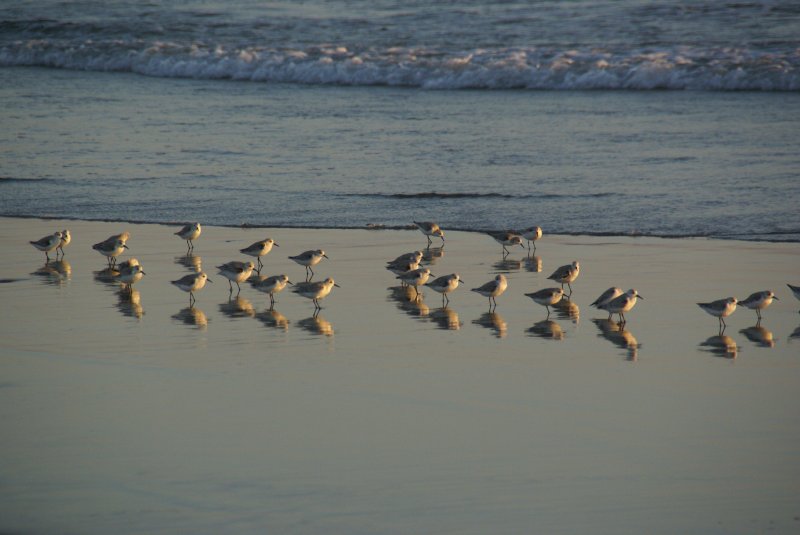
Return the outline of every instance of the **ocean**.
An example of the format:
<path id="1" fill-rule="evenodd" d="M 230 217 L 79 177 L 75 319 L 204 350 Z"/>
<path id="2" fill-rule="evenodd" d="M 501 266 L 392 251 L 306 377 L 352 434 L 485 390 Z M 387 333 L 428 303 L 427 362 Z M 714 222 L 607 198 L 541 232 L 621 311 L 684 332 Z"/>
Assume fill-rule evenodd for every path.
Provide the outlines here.
<path id="1" fill-rule="evenodd" d="M 188 0 L 179 2 L 20 2 L 0 9 L 0 147 L 0 215 L 169 223 L 197 220 L 207 225 L 342 228 L 405 228 L 414 220 L 436 220 L 445 228 L 477 231 L 542 226 L 545 233 L 676 237 L 699 236 L 748 240 L 800 241 L 800 5 L 793 1 L 454 2 L 336 1 L 277 2 Z"/>

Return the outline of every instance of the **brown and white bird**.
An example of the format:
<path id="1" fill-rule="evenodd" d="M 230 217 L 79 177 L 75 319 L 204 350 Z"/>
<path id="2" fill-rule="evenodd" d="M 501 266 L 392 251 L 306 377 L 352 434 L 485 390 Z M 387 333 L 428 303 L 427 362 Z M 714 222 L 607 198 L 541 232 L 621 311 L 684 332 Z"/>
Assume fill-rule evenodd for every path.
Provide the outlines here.
<path id="1" fill-rule="evenodd" d="M 204 288 L 206 282 L 212 282 L 203 271 L 191 274 L 185 276 L 180 279 L 170 282 L 175 286 L 184 291 L 189 293 L 190 297 L 190 308 L 195 301 L 193 293 Z"/>
<path id="2" fill-rule="evenodd" d="M 56 232 L 51 235 L 45 236 L 35 241 L 29 241 L 29 243 L 39 250 L 45 252 L 46 256 L 46 262 L 50 262 L 49 253 L 59 247 L 62 239 L 62 232 Z"/>
<path id="3" fill-rule="evenodd" d="M 503 232 L 492 232 L 488 233 L 494 240 L 501 244 L 505 254 L 509 254 L 507 247 L 508 246 L 518 245 L 523 248 L 522 238 L 519 234 L 509 231 Z"/>
<path id="4" fill-rule="evenodd" d="M 295 256 L 287 257 L 297 263 L 306 267 L 306 277 L 309 278 L 309 271 L 312 278 L 314 276 L 314 272 L 311 268 L 319 263 L 324 258 L 328 258 L 326 254 L 323 250 L 320 249 L 316 250 L 309 250 Z"/>
<path id="5" fill-rule="evenodd" d="M 253 287 L 257 290 L 268 294 L 270 299 L 270 308 L 273 308 L 275 303 L 274 294 L 281 292 L 287 285 L 294 285 L 284 273 L 279 275 L 269 276 L 259 276 L 256 280 L 252 282 Z"/>
<path id="6" fill-rule="evenodd" d="M 236 282 L 239 293 L 241 289 L 240 283 L 246 281 L 251 275 L 256 265 L 251 261 L 245 262 L 235 261 L 231 261 L 216 267 L 218 268 L 219 274 L 229 280 L 229 293 L 232 293 L 232 283 Z"/>
<path id="7" fill-rule="evenodd" d="M 443 305 L 446 306 L 449 302 L 448 294 L 454 291 L 459 285 L 463 281 L 458 273 L 454 273 L 449 275 L 443 276 L 427 283 L 426 285 L 442 295 L 443 299 Z"/>
<path id="8" fill-rule="evenodd" d="M 593 302 L 590 305 L 598 308 L 624 293 L 622 289 L 617 287 L 611 287 L 605 291 Z M 612 314 L 610 311 L 609 314 L 608 319 L 611 319 Z"/>
<path id="9" fill-rule="evenodd" d="M 267 239 L 255 242 L 247 247 L 239 250 L 244 254 L 257 258 L 258 267 L 256 271 L 260 271 L 263 266 L 261 258 L 270 252 L 273 247 L 278 247 L 279 245 L 271 238 L 267 238 Z"/>
<path id="10" fill-rule="evenodd" d="M 609 312 L 609 317 L 614 313 L 618 313 L 620 321 L 623 325 L 626 321 L 624 313 L 632 309 L 636 304 L 638 298 L 645 299 L 634 289 L 630 289 L 625 293 L 613 298 L 597 306 L 598 308 Z"/>
<path id="11" fill-rule="evenodd" d="M 173 233 L 183 239 L 187 242 L 187 253 L 195 248 L 194 247 L 192 242 L 199 237 L 202 231 L 201 226 L 199 222 L 195 222 L 187 224 L 178 231 Z"/>
<path id="12" fill-rule="evenodd" d="M 69 229 L 65 229 L 61 231 L 61 240 L 59 245 L 58 245 L 56 253 L 58 258 L 58 251 L 60 250 L 63 259 L 64 253 L 64 248 L 68 246 L 71 242 L 72 237 Z"/>
<path id="13" fill-rule="evenodd" d="M 580 267 L 578 261 L 574 261 L 570 264 L 562 266 L 557 269 L 547 278 L 555 281 L 561 283 L 562 291 L 564 284 L 567 284 L 569 288 L 569 293 L 567 297 L 571 296 L 572 293 L 571 282 L 575 281 L 580 272 Z"/>
<path id="14" fill-rule="evenodd" d="M 321 308 L 318 301 L 329 295 L 333 287 L 341 287 L 331 278 L 329 277 L 324 280 L 317 282 L 305 282 L 297 283 L 292 290 L 302 296 L 312 300 L 315 306 L 315 315 Z"/>
<path id="15" fill-rule="evenodd" d="M 726 324 L 723 318 L 724 318 L 729 316 L 735 312 L 738 301 L 735 297 L 728 297 L 728 298 L 716 300 L 711 302 L 703 303 L 697 303 L 700 308 L 711 315 L 719 318 L 720 326 L 721 330 Z"/>
<path id="16" fill-rule="evenodd" d="M 756 310 L 758 321 L 762 319 L 761 311 L 771 305 L 773 300 L 779 300 L 771 290 L 766 290 L 753 293 L 745 299 L 738 302 L 739 305 L 747 307 L 747 308 Z"/>
<path id="17" fill-rule="evenodd" d="M 477 288 L 473 288 L 472 291 L 489 298 L 490 310 L 493 309 L 492 305 L 496 308 L 497 304 L 495 299 L 506 291 L 508 285 L 506 277 L 502 274 L 498 274 L 494 280 L 488 282 Z"/>
<path id="18" fill-rule="evenodd" d="M 520 234 L 528 243 L 528 249 L 530 252 L 531 246 L 532 241 L 533 243 L 533 252 L 537 251 L 536 250 L 536 241 L 542 237 L 542 231 L 541 227 L 537 226 L 533 226 L 526 229 L 520 230 Z"/>
<path id="19" fill-rule="evenodd" d="M 427 238 L 429 247 L 432 243 L 431 236 L 439 237 L 442 241 L 443 245 L 445 241 L 444 234 L 440 227 L 437 223 L 431 222 L 420 222 L 414 221 L 414 223 L 419 229 Z"/>
<path id="20" fill-rule="evenodd" d="M 534 292 L 524 294 L 529 297 L 535 302 L 543 306 L 547 309 L 547 318 L 549 318 L 550 312 L 550 306 L 554 305 L 560 301 L 564 296 L 564 292 L 562 288 L 547 288 Z"/>

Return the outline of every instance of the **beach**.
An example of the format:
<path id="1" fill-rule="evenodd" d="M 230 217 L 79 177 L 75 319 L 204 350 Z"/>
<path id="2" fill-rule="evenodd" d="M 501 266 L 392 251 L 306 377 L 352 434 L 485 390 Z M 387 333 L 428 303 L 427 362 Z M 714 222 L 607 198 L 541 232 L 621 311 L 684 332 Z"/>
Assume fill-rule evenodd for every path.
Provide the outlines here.
<path id="1" fill-rule="evenodd" d="M 421 303 L 410 302 L 384 263 L 400 254 L 426 247 L 425 237 L 417 231 L 205 227 L 190 259 L 174 225 L 0 217 L 0 370 L 0 420 L 5 431 L 0 458 L 0 529 L 5 532 L 48 533 L 290 532 L 295 533 L 556 533 L 795 532 L 799 526 L 797 442 L 800 306 L 785 284 L 798 284 L 798 244 L 642 237 L 543 236 L 534 255 L 517 246 L 504 261 L 500 245 L 483 233 L 447 231 L 445 247 L 430 249 L 428 263 L 435 276 L 458 272 L 464 280 L 443 309 L 440 296 L 427 287 Z M 264 259 L 263 275 L 286 273 L 294 283 L 305 279 L 305 270 L 287 257 L 319 247 L 329 256 L 315 267 L 315 281 L 332 276 L 340 286 L 324 299 L 318 317 L 311 302 L 285 289 L 270 312 L 268 297 L 243 283 L 239 298 L 229 299 L 228 284 L 214 267 L 230 260 L 248 260 L 238 250 L 270 236 L 279 244 Z M 107 261 L 90 246 L 122 230 L 132 233 L 122 260 L 135 256 L 147 272 L 130 297 L 101 275 Z M 739 307 L 720 338 L 717 319 L 703 312 L 695 303 L 773 289 L 779 298 L 756 327 L 756 312 Z M 582 265 L 570 304 L 548 313 L 523 294 L 555 285 L 545 277 L 575 259 Z M 637 289 L 642 296 L 622 329 L 588 304 L 610 285 Z M 74 236 L 62 264 L 49 263 L 27 242 L 68 227 Z M 200 264 L 212 279 L 190 309 L 188 295 L 169 283 Z M 490 316 L 487 299 L 469 291 L 499 274 L 508 276 L 509 287 Z"/>

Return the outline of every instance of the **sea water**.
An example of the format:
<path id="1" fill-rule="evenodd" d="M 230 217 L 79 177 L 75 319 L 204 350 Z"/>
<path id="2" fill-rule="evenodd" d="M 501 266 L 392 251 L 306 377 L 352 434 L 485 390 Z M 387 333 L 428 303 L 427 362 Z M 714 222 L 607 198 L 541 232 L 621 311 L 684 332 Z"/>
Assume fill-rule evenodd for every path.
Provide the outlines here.
<path id="1" fill-rule="evenodd" d="M 198 221 L 220 225 L 401 228 L 416 220 L 436 220 L 445 228 L 469 230 L 512 229 L 540 224 L 546 233 L 723 237 L 740 239 L 792 241 L 800 240 L 800 135 L 799 9 L 794 2 L 552 2 L 510 3 L 344 2 L 264 3 L 242 0 L 234 2 L 125 3 L 119 2 L 34 2 L 5 7 L 0 18 L 0 119 L 0 215 L 164 222 Z"/>

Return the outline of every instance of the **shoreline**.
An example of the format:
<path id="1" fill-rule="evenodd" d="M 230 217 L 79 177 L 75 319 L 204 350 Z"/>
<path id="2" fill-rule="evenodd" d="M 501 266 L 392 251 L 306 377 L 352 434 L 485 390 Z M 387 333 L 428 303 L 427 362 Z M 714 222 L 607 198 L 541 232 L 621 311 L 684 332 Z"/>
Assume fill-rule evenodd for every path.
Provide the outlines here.
<path id="1" fill-rule="evenodd" d="M 737 241 L 747 243 L 760 243 L 789 244 L 800 243 L 800 238 L 780 240 L 776 239 L 750 238 L 733 236 L 729 237 L 716 235 L 688 234 L 664 235 L 641 233 L 629 233 L 625 234 L 609 232 L 588 233 L 584 232 L 571 233 L 567 232 L 560 232 L 545 235 L 555 237 L 580 237 L 599 238 L 608 237 L 631 238 L 651 238 L 669 240 L 694 239 L 705 239 L 725 241 Z M 416 225 L 386 225 L 378 223 L 370 223 L 360 226 L 330 226 L 284 225 L 242 223 L 238 224 L 202 224 L 205 226 L 221 228 L 256 229 L 330 230 L 400 231 L 405 230 L 417 230 Z M 192 221 L 158 221 L 102 218 L 92 219 L 77 217 L 31 215 L 6 215 L 0 214 L 0 218 L 19 219 L 38 219 L 44 221 L 60 220 L 67 221 L 106 223 L 123 223 L 140 225 L 181 226 Z M 442 227 L 447 231 L 477 234 L 484 234 L 494 232 L 502 232 L 508 230 L 504 228 L 488 229 L 474 229 L 454 227 Z M 785 234 L 776 232 L 773 234 Z"/>

